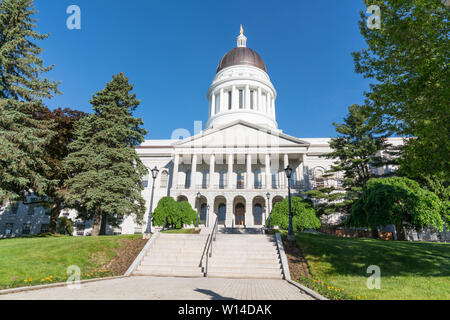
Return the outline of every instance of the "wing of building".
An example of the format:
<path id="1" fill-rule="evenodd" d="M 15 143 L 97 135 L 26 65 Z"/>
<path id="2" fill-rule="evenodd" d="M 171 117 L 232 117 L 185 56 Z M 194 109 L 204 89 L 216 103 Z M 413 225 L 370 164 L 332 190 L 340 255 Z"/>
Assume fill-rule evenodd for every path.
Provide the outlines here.
<path id="1" fill-rule="evenodd" d="M 294 169 L 290 183 L 294 194 L 320 186 L 332 186 L 339 188 L 341 184 L 341 176 L 322 178 L 323 173 L 329 169 L 333 161 L 318 157 L 330 152 L 329 139 L 305 139 L 287 135 L 279 128 L 276 118 L 277 91 L 271 81 L 266 65 L 258 53 L 247 47 L 247 39 L 242 32 L 237 39 L 237 47 L 226 53 L 220 62 L 215 76 L 207 93 L 208 109 L 204 111 L 209 115 L 205 130 L 194 136 L 181 140 L 149 140 L 136 149 L 143 162 L 150 170 L 156 167 L 160 171 L 154 182 L 150 173 L 146 180 L 143 195 L 147 204 L 146 215 L 143 220 L 148 222 L 149 214 L 156 206 L 162 197 L 170 196 L 178 200 L 186 200 L 200 212 L 200 223 L 207 226 L 212 225 L 217 217 L 220 225 L 231 227 L 261 227 L 274 204 L 284 199 L 288 192 L 288 183 L 284 170 L 288 165 Z M 0 233 L 19 234 L 24 227 L 28 233 L 32 222 L 27 220 L 30 211 L 25 208 L 16 210 L 14 219 L 0 219 Z M 109 229 L 109 233 L 131 234 L 145 232 L 148 226 L 139 226 L 135 224 L 133 217 L 128 217 L 123 223 L 121 229 Z M 90 223 L 81 223 L 75 234 L 83 235 L 89 234 Z M 34 219 L 42 222 L 45 229 L 49 227 L 45 219 Z M 401 143 L 401 139 L 392 139 L 393 144 Z M 73 212 L 65 213 L 72 218 L 77 215 Z"/>

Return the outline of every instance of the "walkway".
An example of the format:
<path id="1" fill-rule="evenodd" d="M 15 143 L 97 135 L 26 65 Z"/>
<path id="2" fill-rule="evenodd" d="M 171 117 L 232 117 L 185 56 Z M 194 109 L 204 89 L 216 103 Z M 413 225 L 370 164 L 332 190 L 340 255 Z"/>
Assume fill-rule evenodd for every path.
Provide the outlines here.
<path id="1" fill-rule="evenodd" d="M 66 287 L 61 287 L 29 291 L 6 295 L 0 295 L 0 300 L 236 300 L 314 300 L 308 295 L 304 294 L 296 287 L 283 280 L 254 280 L 203 278 L 177 278 L 147 277 L 143 276 L 101 281 L 83 284 L 79 290 L 71 290 Z"/>

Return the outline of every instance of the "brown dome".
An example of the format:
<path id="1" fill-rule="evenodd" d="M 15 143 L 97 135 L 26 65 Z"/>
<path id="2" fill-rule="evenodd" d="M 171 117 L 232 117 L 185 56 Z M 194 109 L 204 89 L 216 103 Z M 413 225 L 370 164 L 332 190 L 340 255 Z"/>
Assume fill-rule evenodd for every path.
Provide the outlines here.
<path id="1" fill-rule="evenodd" d="M 228 52 L 222 59 L 217 69 L 217 73 L 226 68 L 237 65 L 248 65 L 256 67 L 261 69 L 266 72 L 267 72 L 266 66 L 260 55 L 253 50 L 249 48 L 245 47 L 237 47 Z"/>

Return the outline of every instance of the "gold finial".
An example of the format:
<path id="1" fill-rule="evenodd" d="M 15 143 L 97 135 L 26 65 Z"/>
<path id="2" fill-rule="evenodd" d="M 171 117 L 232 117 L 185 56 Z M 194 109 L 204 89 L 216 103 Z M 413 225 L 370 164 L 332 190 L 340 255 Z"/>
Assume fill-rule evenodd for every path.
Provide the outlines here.
<path id="1" fill-rule="evenodd" d="M 241 23 L 240 30 L 240 34 L 243 35 L 244 34 L 244 30 L 242 25 Z"/>

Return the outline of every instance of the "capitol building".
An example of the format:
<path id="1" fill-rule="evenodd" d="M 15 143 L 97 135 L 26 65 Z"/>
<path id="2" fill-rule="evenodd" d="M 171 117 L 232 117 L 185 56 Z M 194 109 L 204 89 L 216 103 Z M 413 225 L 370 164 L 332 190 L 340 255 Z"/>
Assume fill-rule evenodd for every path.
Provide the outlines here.
<path id="1" fill-rule="evenodd" d="M 262 228 L 273 205 L 288 196 L 288 182 L 293 196 L 317 187 L 328 186 L 341 187 L 342 176 L 338 174 L 334 176 L 324 175 L 334 161 L 319 157 L 331 151 L 328 138 L 299 138 L 288 135 L 279 128 L 276 117 L 277 91 L 270 78 L 267 67 L 259 54 L 247 46 L 247 39 L 242 30 L 237 39 L 237 46 L 226 54 L 219 63 L 216 74 L 207 92 L 205 111 L 209 113 L 205 130 L 189 138 L 172 140 L 147 140 L 135 150 L 149 170 L 149 175 L 145 178 L 143 195 L 147 206 L 144 221 L 149 221 L 150 212 L 154 210 L 161 198 L 169 195 L 178 201 L 188 201 L 199 214 L 201 226 L 211 227 L 217 219 L 220 226 L 240 228 Z M 31 215 L 29 207 L 22 204 L 15 208 L 16 212 L 12 215 L 5 209 L 0 214 L 0 234 L 19 235 L 26 227 L 28 234 L 38 233 L 48 227 L 44 213 L 38 207 Z M 138 226 L 131 216 L 126 218 L 119 229 L 108 228 L 108 234 L 124 234 L 143 233 L 148 231 L 148 225 Z M 77 222 L 75 235 L 88 235 L 91 227 L 90 223 Z M 289 182 L 286 178 L 284 169 L 289 166 L 294 170 Z M 66 211 L 62 214 L 76 220 L 76 212 Z M 157 179 L 153 179 L 151 172 L 155 167 L 158 171 Z M 395 138 L 390 141 L 394 145 L 402 142 Z M 382 171 L 389 168 L 376 168 Z"/>

